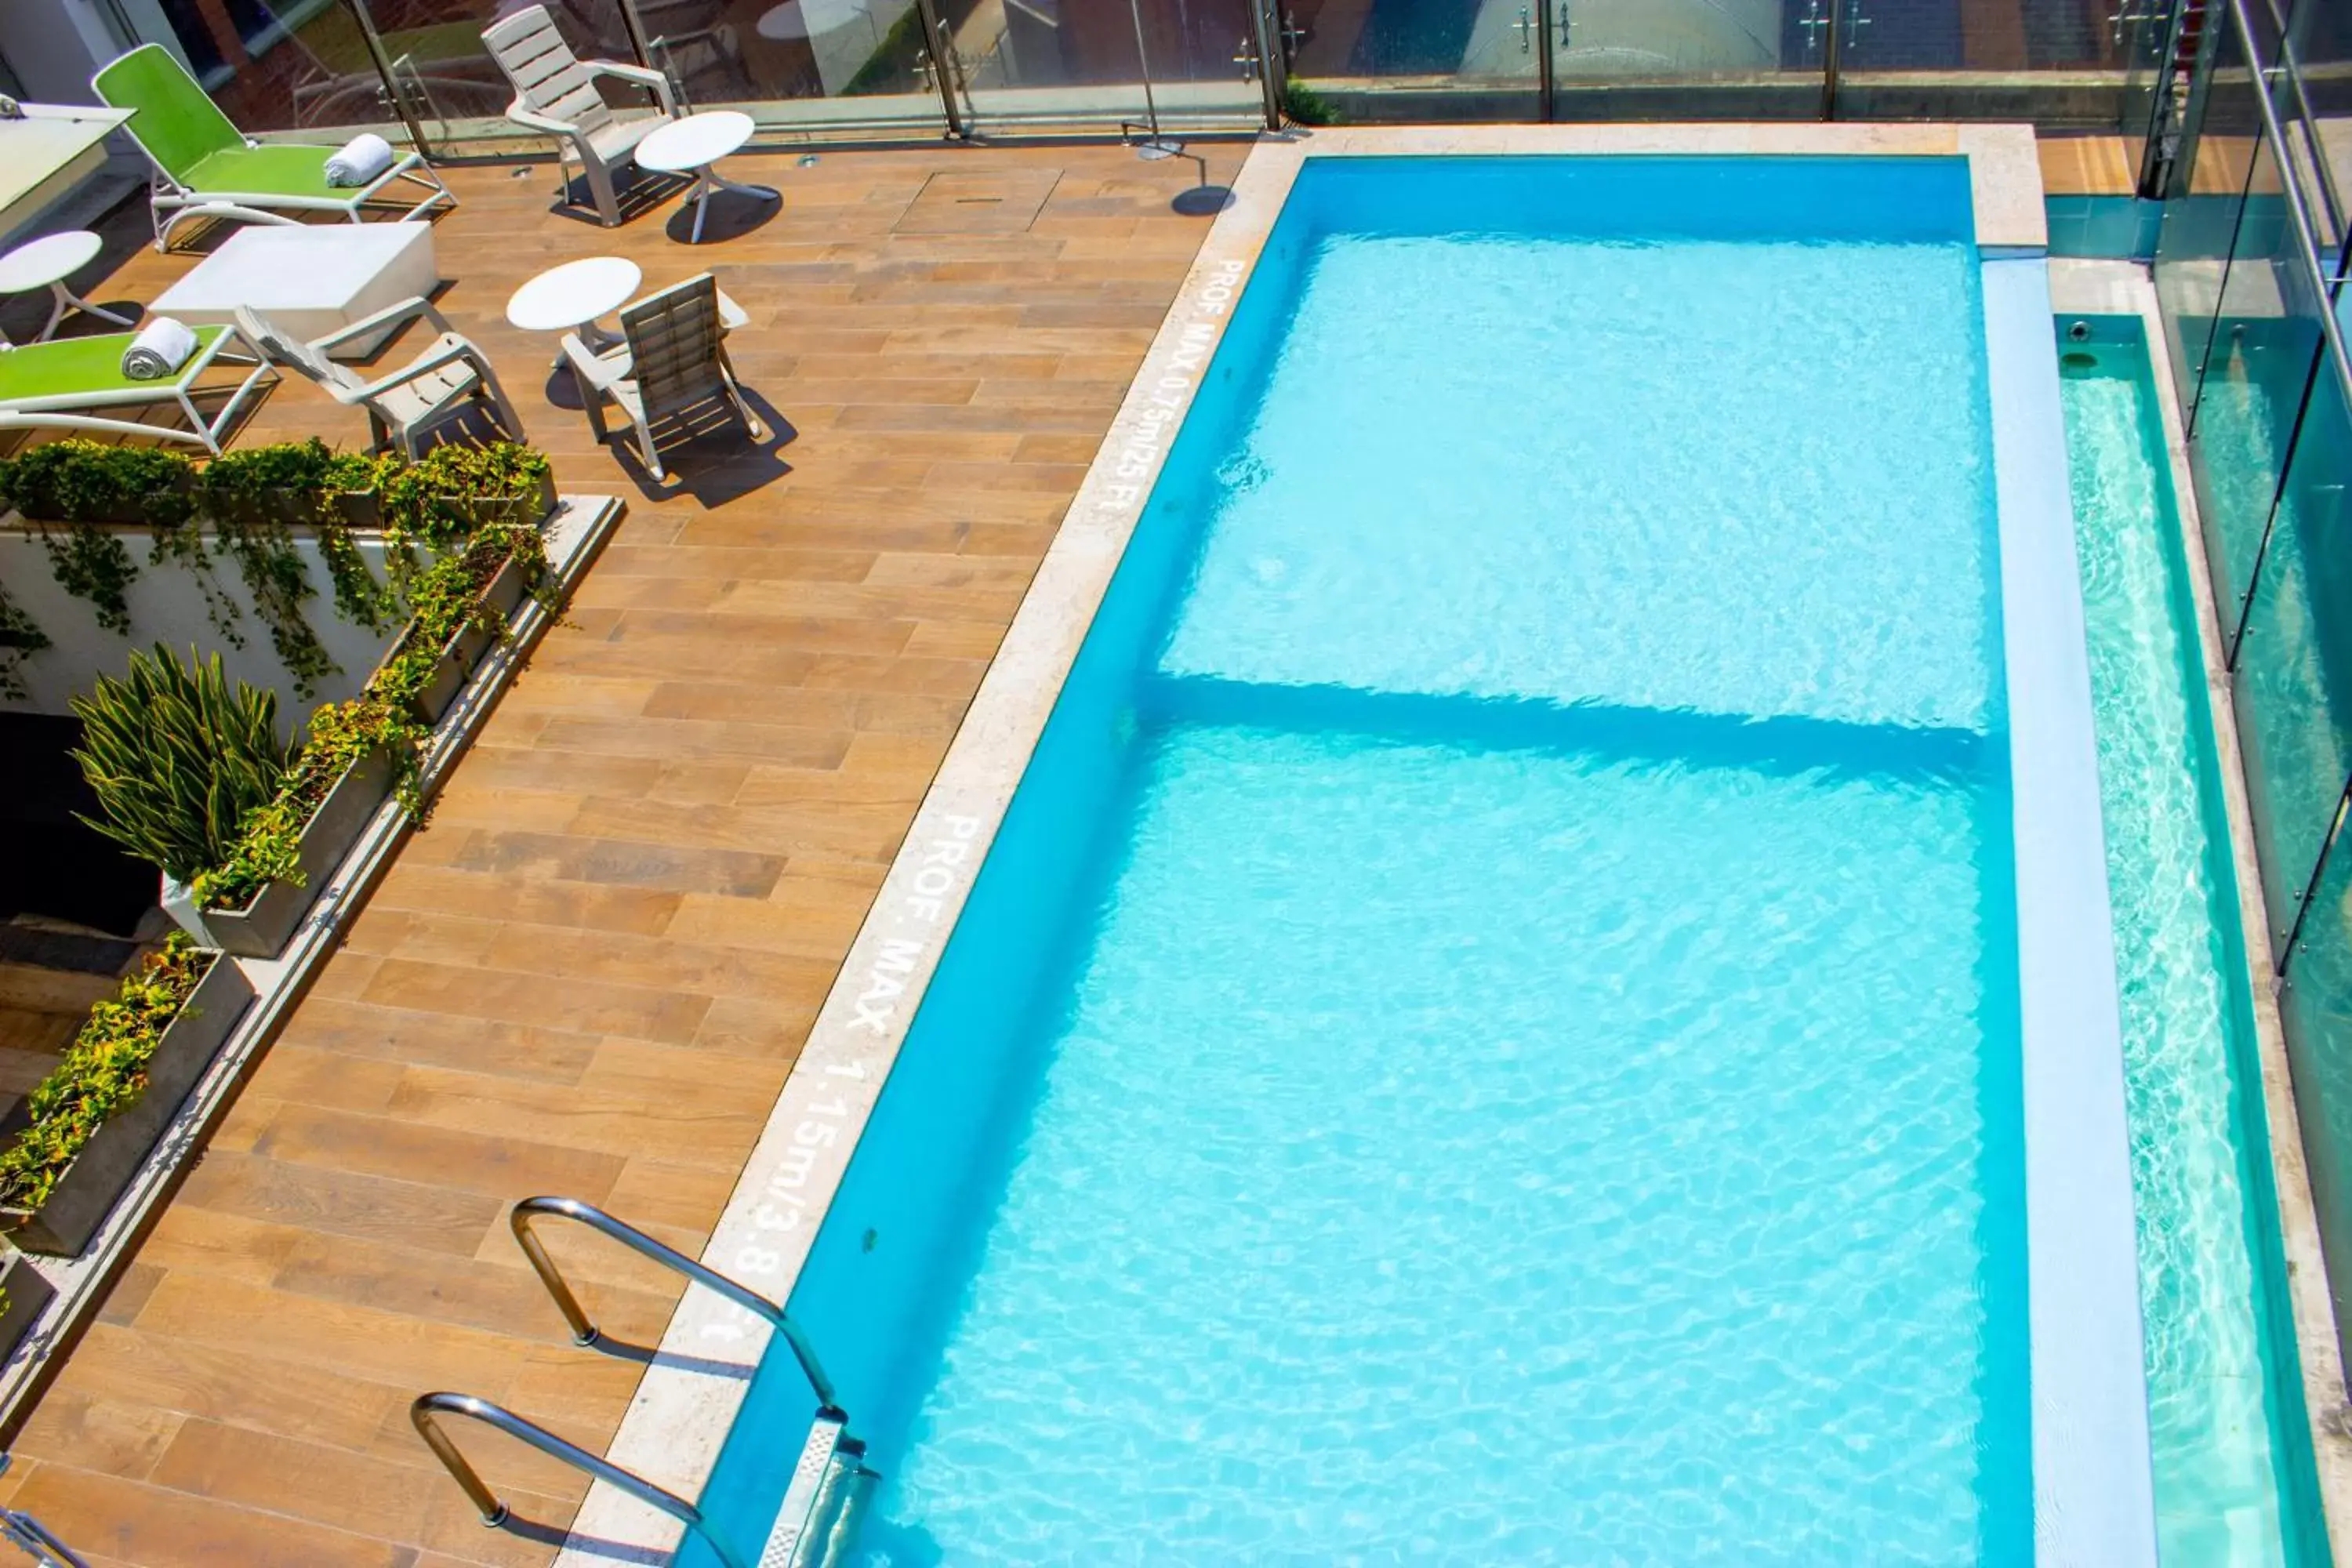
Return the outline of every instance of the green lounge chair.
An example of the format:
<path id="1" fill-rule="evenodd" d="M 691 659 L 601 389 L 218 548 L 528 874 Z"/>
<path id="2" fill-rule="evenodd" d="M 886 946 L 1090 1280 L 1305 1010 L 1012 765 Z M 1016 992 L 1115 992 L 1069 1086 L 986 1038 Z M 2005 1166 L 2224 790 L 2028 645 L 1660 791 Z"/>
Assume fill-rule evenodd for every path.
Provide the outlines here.
<path id="1" fill-rule="evenodd" d="M 278 380 L 278 374 L 232 324 L 193 327 L 198 346 L 174 375 L 151 381 L 135 381 L 121 374 L 121 359 L 136 333 L 119 333 L 61 339 L 0 351 L 0 429 L 57 429 L 156 437 L 194 443 L 218 457 L 221 435 L 259 386 Z M 195 382 L 215 361 L 250 359 L 254 367 L 235 387 L 226 405 L 208 421 L 194 404 Z M 175 405 L 189 422 L 187 431 L 123 416 L 129 411 L 165 404 Z"/>
<path id="2" fill-rule="evenodd" d="M 401 203 L 405 195 L 383 195 L 395 182 L 407 181 L 430 193 L 401 216 L 418 219 L 440 204 L 456 205 L 456 198 L 419 153 L 396 157 L 392 167 L 365 186 L 340 187 L 328 184 L 323 166 L 333 146 L 254 142 L 242 136 L 172 54 L 150 42 L 111 61 L 93 77 L 91 86 L 104 103 L 132 111 L 125 128 L 153 165 L 151 199 L 158 250 L 167 249 L 173 229 L 190 218 L 215 218 L 279 224 L 298 224 L 301 213 L 333 213 L 360 223 L 363 205 L 378 202 Z"/>

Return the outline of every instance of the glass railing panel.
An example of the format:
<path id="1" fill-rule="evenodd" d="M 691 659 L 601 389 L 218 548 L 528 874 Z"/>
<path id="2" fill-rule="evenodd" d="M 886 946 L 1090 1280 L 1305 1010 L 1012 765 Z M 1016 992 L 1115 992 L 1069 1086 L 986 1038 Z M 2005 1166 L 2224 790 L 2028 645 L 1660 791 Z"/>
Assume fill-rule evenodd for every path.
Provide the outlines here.
<path id="1" fill-rule="evenodd" d="M 2235 29 L 2225 26 L 2219 28 L 2217 62 L 2201 102 L 2200 125 L 2182 145 L 2166 204 L 2154 272 L 2177 396 L 2187 416 L 2194 421 L 2199 388 L 2261 129 L 2257 93 L 2237 47 Z"/>
<path id="2" fill-rule="evenodd" d="M 2319 311 L 2279 173 L 2265 144 L 2254 150 L 2238 223 L 2203 358 L 2190 443 L 2217 603 L 2226 636 L 2242 617 L 2321 341 Z"/>
<path id="3" fill-rule="evenodd" d="M 346 0 L 159 0 L 158 10 L 183 58 L 215 101 L 237 126 L 250 134 L 293 133 L 315 139 L 363 128 L 390 130 L 397 123 L 385 84 Z M 423 77 L 436 68 L 426 50 L 406 67 Z"/>
<path id="4" fill-rule="evenodd" d="M 1152 113 L 1146 99 L 1144 54 L 1136 0 L 940 0 L 939 10 L 955 68 L 951 77 L 967 122 L 982 132 L 992 125 L 1026 124 L 1101 131 L 1145 125 Z"/>
<path id="5" fill-rule="evenodd" d="M 650 62 L 668 74 L 693 109 L 730 108 L 751 112 L 765 130 L 784 132 L 903 128 L 935 134 L 946 130 L 935 66 L 916 0 L 631 0 Z"/>
<path id="6" fill-rule="evenodd" d="M 2128 75 L 2127 29 L 2119 17 L 2130 8 L 2071 0 L 1841 0 L 1837 101 L 1841 119 L 2014 119 L 2051 127 L 2112 128 L 2122 119 Z"/>
<path id="7" fill-rule="evenodd" d="M 2345 486 L 2352 480 L 2352 426 L 2331 365 L 2316 380 L 2268 537 L 2261 546 L 2260 566 L 2232 679 L 2265 898 L 2274 943 L 2283 944 L 2293 928 L 2347 776 L 2352 776 L 2352 520 L 2345 512 Z"/>
<path id="8" fill-rule="evenodd" d="M 2352 845 L 2339 845 L 2329 860 L 2285 972 L 2280 1000 L 2296 1109 L 2341 1344 L 2344 1324 L 2352 1324 Z"/>
<path id="9" fill-rule="evenodd" d="M 1290 111 L 1307 123 L 1541 120 L 1546 20 L 1544 0 L 1280 0 L 1289 53 Z M 1636 14 L 1654 4 L 1660 10 L 1702 9 L 1688 0 L 1591 0 L 1597 27 L 1601 11 L 1616 5 Z"/>
<path id="10" fill-rule="evenodd" d="M 1831 0 L 1730 0 L 1722 4 L 1633 3 L 1630 0 L 1552 0 L 1554 118 L 1564 121 L 1622 119 L 1814 119 L 1822 111 Z"/>
<path id="11" fill-rule="evenodd" d="M 393 80 L 408 118 L 421 129 L 432 148 L 528 136 L 504 116 L 513 90 L 481 40 L 482 29 L 497 18 L 520 7 L 516 0 L 356 0 L 392 68 Z M 635 55 L 616 0 L 544 0 L 561 31 L 578 55 L 635 63 Z M 614 91 L 607 95 L 614 103 L 646 102 L 642 93 Z"/>
<path id="12" fill-rule="evenodd" d="M 1157 111 L 1167 125 L 1202 124 L 1237 128 L 1264 125 L 1265 99 L 1258 76 L 1258 46 L 1250 0 L 1139 0 L 1148 66 Z"/>

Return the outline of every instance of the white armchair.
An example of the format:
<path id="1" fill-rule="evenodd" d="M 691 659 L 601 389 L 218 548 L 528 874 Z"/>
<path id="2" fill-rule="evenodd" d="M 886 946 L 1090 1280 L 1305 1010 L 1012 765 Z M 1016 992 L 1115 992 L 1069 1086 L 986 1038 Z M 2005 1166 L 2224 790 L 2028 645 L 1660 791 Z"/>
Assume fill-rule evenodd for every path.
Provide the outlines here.
<path id="1" fill-rule="evenodd" d="M 522 426 L 485 355 L 471 341 L 455 331 L 429 300 L 420 297 L 399 302 L 318 340 L 305 342 L 250 307 L 236 308 L 238 331 L 272 363 L 293 370 L 326 389 L 340 404 L 365 408 L 377 447 L 394 444 L 412 460 L 419 456 L 419 437 L 475 402 L 487 405 L 509 438 L 522 440 Z M 420 355 L 394 370 L 369 380 L 329 357 L 329 351 L 342 342 L 383 333 L 422 317 L 439 333 Z"/>
<path id="2" fill-rule="evenodd" d="M 570 159 L 578 158 L 602 222 L 610 227 L 622 222 L 614 171 L 627 171 L 634 149 L 649 132 L 681 113 L 669 82 L 659 71 L 621 62 L 577 59 L 544 5 L 532 5 L 498 20 L 482 33 L 485 45 L 517 92 L 507 111 L 512 121 L 555 140 L 564 197 L 571 198 Z M 610 77 L 647 89 L 654 97 L 656 111 L 619 115 L 604 100 L 595 84 L 599 77 Z"/>
<path id="3" fill-rule="evenodd" d="M 609 400 L 633 425 L 642 459 L 656 482 L 668 482 L 658 447 L 707 434 L 730 423 L 740 425 L 753 441 L 765 440 L 768 435 L 737 384 L 722 342 L 730 325 L 748 320 L 706 272 L 625 307 L 620 314 L 625 342 L 598 354 L 575 335 L 567 334 L 561 346 L 579 383 L 591 427 L 600 445 L 611 438 L 603 406 Z"/>

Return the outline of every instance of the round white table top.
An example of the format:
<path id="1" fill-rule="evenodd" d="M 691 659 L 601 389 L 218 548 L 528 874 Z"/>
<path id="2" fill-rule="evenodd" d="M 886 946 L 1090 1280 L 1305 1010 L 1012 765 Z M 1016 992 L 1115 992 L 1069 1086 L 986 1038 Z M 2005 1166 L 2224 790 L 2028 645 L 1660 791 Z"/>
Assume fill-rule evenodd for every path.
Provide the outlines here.
<path id="1" fill-rule="evenodd" d="M 801 0 L 783 0 L 761 14 L 755 23 L 755 30 L 760 37 L 775 41 L 787 41 L 808 38 L 812 34 Z"/>
<path id="2" fill-rule="evenodd" d="M 104 244 L 98 234 L 76 229 L 51 235 L 21 246 L 0 258 L 0 293 L 24 292 L 46 287 L 62 279 L 97 258 Z"/>
<path id="3" fill-rule="evenodd" d="M 645 137 L 635 151 L 635 163 L 654 172 L 682 173 L 699 170 L 739 150 L 751 138 L 756 125 L 750 115 L 734 110 L 712 110 L 693 113 L 658 127 Z"/>
<path id="4" fill-rule="evenodd" d="M 526 331 L 554 331 L 574 329 L 618 309 L 637 290 L 643 276 L 638 264 L 622 258 L 600 257 L 572 261 L 542 272 L 520 286 L 509 299 L 506 315 L 510 324 Z"/>

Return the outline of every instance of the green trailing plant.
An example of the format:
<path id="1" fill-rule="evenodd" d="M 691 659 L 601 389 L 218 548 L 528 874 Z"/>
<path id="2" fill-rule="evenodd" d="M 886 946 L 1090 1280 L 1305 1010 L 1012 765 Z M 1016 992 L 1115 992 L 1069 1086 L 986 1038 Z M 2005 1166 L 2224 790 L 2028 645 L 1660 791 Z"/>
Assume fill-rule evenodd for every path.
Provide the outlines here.
<path id="1" fill-rule="evenodd" d="M 287 751 L 278 733 L 275 693 L 228 682 L 218 656 L 186 665 L 160 643 L 150 656 L 133 651 L 125 678 L 100 677 L 90 694 L 72 699 L 71 707 L 83 722 L 82 747 L 73 754 L 97 795 L 101 814 L 88 824 L 182 883 L 190 881 L 229 853 L 247 816 L 278 794 L 287 770 Z"/>
<path id="2" fill-rule="evenodd" d="M 1344 117 L 1336 103 L 1296 77 L 1288 77 L 1286 81 L 1283 93 L 1283 108 L 1286 118 L 1295 124 L 1311 127 L 1335 126 L 1343 122 Z"/>
<path id="3" fill-rule="evenodd" d="M 69 593 L 89 603 L 100 626 L 121 636 L 131 630 L 126 595 L 138 569 L 126 542 L 101 524 L 152 520 L 160 531 L 177 528 L 190 515 L 186 458 L 157 449 L 111 447 L 72 438 L 44 444 L 0 467 L 0 500 L 22 513 L 42 542 L 58 582 Z"/>
<path id="4" fill-rule="evenodd" d="M 333 451 L 315 438 L 226 453 L 201 465 L 175 450 L 105 446 L 72 439 L 49 442 L 0 464 L 0 504 L 16 509 L 42 540 L 60 585 L 91 604 L 100 625 L 123 635 L 131 629 L 126 591 L 139 570 L 128 544 L 106 524 L 138 523 L 154 529 L 151 564 L 175 562 L 194 574 L 213 626 L 232 646 L 244 647 L 240 610 L 212 573 L 213 556 L 232 556 L 282 661 L 305 697 L 337 668 L 303 612 L 314 591 L 293 531 L 314 530 L 341 618 L 379 632 L 402 616 L 410 584 L 427 563 L 495 522 L 540 521 L 532 510 L 551 471 L 545 455 L 518 444 L 444 445 L 418 461 Z M 367 565 L 345 498 L 365 497 L 386 543 L 385 576 L 380 581 Z"/>
<path id="5" fill-rule="evenodd" d="M 0 584 L 0 699 L 22 700 L 29 695 L 21 673 L 22 660 L 52 645 L 51 641 L 36 622 L 10 596 L 4 584 Z"/>
<path id="6" fill-rule="evenodd" d="M 30 518 L 31 526 L 48 554 L 55 578 L 68 593 L 89 603 L 100 627 L 128 637 L 131 627 L 126 592 L 138 569 L 124 540 L 89 522 L 56 522 Z"/>
<path id="7" fill-rule="evenodd" d="M 386 571 L 404 597 L 414 575 L 425 568 L 427 556 L 442 555 L 494 522 L 538 523 L 537 515 L 522 516 L 541 494 L 551 469 L 546 457 L 531 448 L 509 442 L 476 447 L 444 444 L 413 465 L 388 468 L 380 477 L 376 493 L 386 545 Z"/>
<path id="8" fill-rule="evenodd" d="M 493 523 L 468 542 L 424 568 L 410 582 L 407 599 L 412 619 L 409 626 L 370 683 L 369 694 L 395 704 L 409 703 L 432 682 L 449 643 L 467 629 L 478 629 L 503 643 L 511 634 L 503 613 L 484 596 L 488 584 L 510 558 L 518 563 L 526 591 L 544 600 L 550 595 L 552 575 L 542 535 L 535 526 Z"/>
<path id="9" fill-rule="evenodd" d="M 306 742 L 275 794 L 247 815 L 223 857 L 192 879 L 192 892 L 200 909 L 243 909 L 274 880 L 302 887 L 307 879 L 299 863 L 299 837 L 328 794 L 352 765 L 382 750 L 393 762 L 395 791 L 405 809 L 419 816 L 423 811 L 419 755 L 426 730 L 413 716 L 370 694 L 348 701 L 324 704 L 312 713 Z"/>
<path id="10" fill-rule="evenodd" d="M 260 579 L 283 584 L 279 595 L 291 590 L 297 573 L 300 585 L 295 605 L 312 593 L 293 543 L 292 526 L 313 528 L 333 591 L 338 615 L 370 630 L 383 630 L 397 607 L 367 567 L 342 502 L 345 495 L 373 492 L 396 460 L 333 451 L 314 437 L 306 441 L 241 449 L 216 458 L 200 471 L 198 511 L 217 531 L 218 547 L 236 553 L 259 604 L 265 597 Z"/>
<path id="11" fill-rule="evenodd" d="M 125 980 L 117 997 L 99 1002 L 56 1068 L 33 1090 L 26 1102 L 30 1122 L 0 1157 L 0 1207 L 22 1213 L 37 1211 L 101 1126 L 136 1104 L 148 1087 L 150 1066 L 164 1033 L 179 1016 L 216 956 L 196 947 L 184 933 L 174 932 L 137 973 Z"/>

